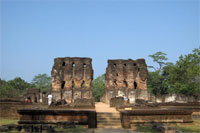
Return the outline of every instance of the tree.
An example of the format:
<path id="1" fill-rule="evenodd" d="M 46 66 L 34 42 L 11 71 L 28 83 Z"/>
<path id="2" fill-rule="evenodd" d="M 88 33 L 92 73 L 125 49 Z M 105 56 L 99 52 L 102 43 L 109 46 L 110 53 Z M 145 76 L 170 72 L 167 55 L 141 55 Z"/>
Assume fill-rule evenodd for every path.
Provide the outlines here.
<path id="1" fill-rule="evenodd" d="M 95 99 L 95 101 L 99 102 L 101 97 L 102 97 L 105 92 L 105 74 L 104 74 L 100 76 L 99 76 L 94 80 L 92 82 L 92 86 L 93 96 Z"/>
<path id="2" fill-rule="evenodd" d="M 169 78 L 168 83 L 170 86 L 170 87 L 169 91 L 172 93 L 176 93 L 188 95 L 199 95 L 200 93 L 200 48 L 197 48 L 193 50 L 191 54 L 186 55 L 182 56 L 182 55 L 180 56 L 178 61 L 177 61 L 175 66 L 169 71 L 170 75 Z"/>
<path id="3" fill-rule="evenodd" d="M 12 80 L 7 81 L 3 80 L 0 79 L 0 96 L 3 98 L 18 97 L 22 96 L 25 92 L 25 89 L 30 87 L 30 84 L 25 81 L 19 77 L 16 78 Z"/>
<path id="4" fill-rule="evenodd" d="M 31 82 L 33 86 L 42 90 L 43 91 L 49 91 L 51 87 L 51 77 L 50 77 L 46 74 L 39 74 L 37 75 L 33 78 Z"/>
<path id="5" fill-rule="evenodd" d="M 153 54 L 148 56 L 152 58 L 154 62 L 158 63 L 159 67 L 159 68 L 156 69 L 155 67 L 151 66 L 149 66 L 149 68 L 153 68 L 155 71 L 158 70 L 162 70 L 163 66 L 163 65 L 167 64 L 164 62 L 168 60 L 169 59 L 165 57 L 166 55 L 166 54 L 160 51 Z"/>
<path id="6" fill-rule="evenodd" d="M 7 88 L 7 82 L 4 80 L 0 79 L 0 97 L 3 98 L 9 97 L 10 90 Z"/>
<path id="7" fill-rule="evenodd" d="M 154 70 L 153 72 L 149 72 L 148 77 L 148 87 L 149 91 L 155 95 L 160 94 L 167 94 L 168 92 L 168 87 L 169 87 L 167 83 L 168 77 L 169 79 L 169 74 L 168 70 L 170 70 L 173 65 L 173 63 L 167 62 L 165 62 L 169 59 L 165 57 L 167 55 L 164 53 L 159 51 L 154 54 L 148 56 L 152 58 L 154 62 L 158 63 L 159 67 L 160 68 L 156 68 L 152 66 L 149 66 L 149 68 L 153 68 Z"/>
<path id="8" fill-rule="evenodd" d="M 160 59 L 159 55 L 163 56 L 167 54 L 156 54 L 156 57 L 154 54 L 149 56 L 149 57 L 153 58 L 154 62 L 160 63 L 160 68 L 155 70 L 154 72 L 149 72 L 148 79 L 148 88 L 152 93 L 156 95 L 159 94 L 163 94 L 172 93 L 196 96 L 200 96 L 200 48 L 196 48 L 189 54 L 183 56 L 181 55 L 176 63 L 177 64 L 167 63 L 166 62 L 167 57 L 161 57 Z M 152 68 L 154 67 L 149 67 Z"/>
<path id="9" fill-rule="evenodd" d="M 8 81 L 8 84 L 17 90 L 22 91 L 26 90 L 25 89 L 30 87 L 30 84 L 28 83 L 24 80 L 19 77 L 17 77 L 12 80 Z"/>

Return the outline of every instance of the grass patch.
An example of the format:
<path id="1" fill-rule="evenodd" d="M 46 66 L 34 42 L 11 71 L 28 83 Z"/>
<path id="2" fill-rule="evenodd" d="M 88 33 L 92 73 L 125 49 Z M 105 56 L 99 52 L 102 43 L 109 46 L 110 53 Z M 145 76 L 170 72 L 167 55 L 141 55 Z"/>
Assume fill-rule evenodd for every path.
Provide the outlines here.
<path id="1" fill-rule="evenodd" d="M 178 130 L 186 133 L 191 132 L 200 132 L 200 120 L 193 120 L 195 121 L 191 124 L 177 124 L 177 126 L 175 128 Z"/>
<path id="2" fill-rule="evenodd" d="M 4 125 L 13 124 L 18 124 L 18 120 L 7 119 L 5 118 L 0 118 L 0 126 Z"/>
<path id="3" fill-rule="evenodd" d="M 137 131 L 142 132 L 155 133 L 159 132 L 157 131 L 156 130 L 151 127 L 153 126 L 148 126 L 142 125 L 137 127 Z"/>
<path id="4" fill-rule="evenodd" d="M 88 130 L 85 126 L 77 125 L 75 127 L 63 128 L 62 126 L 58 126 L 54 127 L 54 130 L 57 132 L 65 132 L 78 133 L 87 133 L 88 131 Z"/>

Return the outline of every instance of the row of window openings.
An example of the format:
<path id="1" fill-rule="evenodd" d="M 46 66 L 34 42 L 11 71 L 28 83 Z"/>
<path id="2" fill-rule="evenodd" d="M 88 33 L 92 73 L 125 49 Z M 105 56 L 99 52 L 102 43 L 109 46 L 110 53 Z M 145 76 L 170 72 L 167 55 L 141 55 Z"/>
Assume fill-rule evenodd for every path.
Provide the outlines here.
<path id="1" fill-rule="evenodd" d="M 63 81 L 61 85 L 61 88 L 64 89 L 65 83 L 65 81 Z M 84 87 L 85 85 L 85 81 L 83 81 L 81 85 L 81 87 Z M 74 86 L 74 81 L 72 81 L 72 88 L 74 88 L 75 84 Z"/>
<path id="2" fill-rule="evenodd" d="M 135 80 L 133 84 L 135 89 L 137 88 L 137 82 L 136 84 Z M 128 85 L 126 81 L 124 81 L 124 82 L 126 86 L 127 88 L 128 86 Z M 114 81 L 114 84 L 117 85 L 116 81 Z"/>
<path id="3" fill-rule="evenodd" d="M 61 88 L 64 89 L 65 83 L 65 81 L 63 81 L 61 85 Z M 137 88 L 137 84 L 134 80 L 134 88 L 136 89 Z M 81 85 L 81 87 L 84 87 L 85 85 L 85 81 L 83 81 Z M 74 81 L 72 81 L 72 88 L 74 88 Z M 128 85 L 126 81 L 124 81 L 124 82 L 127 88 Z M 117 84 L 116 81 L 114 81 L 115 85 Z"/>
<path id="4" fill-rule="evenodd" d="M 64 89 L 65 83 L 65 81 L 63 81 L 61 85 L 61 88 Z M 137 88 L 137 84 L 134 80 L 134 84 L 133 82 L 134 86 L 135 90 Z M 84 87 L 85 85 L 85 81 L 83 81 L 81 85 L 81 87 Z M 72 81 L 72 88 L 74 88 L 74 81 Z M 126 81 L 124 81 L 124 82 L 126 86 L 127 88 L 128 86 L 128 85 Z M 117 85 L 116 81 L 114 81 L 114 84 Z"/>
<path id="5" fill-rule="evenodd" d="M 136 66 L 138 64 L 134 63 L 133 66 Z M 114 67 L 116 67 L 116 64 L 113 64 Z M 127 64 L 124 64 L 125 67 Z"/>
<path id="6" fill-rule="evenodd" d="M 62 66 L 66 66 L 66 64 L 67 63 L 63 62 Z M 75 63 L 72 63 L 72 67 L 75 67 Z M 84 69 L 86 66 L 86 64 L 83 64 Z"/>

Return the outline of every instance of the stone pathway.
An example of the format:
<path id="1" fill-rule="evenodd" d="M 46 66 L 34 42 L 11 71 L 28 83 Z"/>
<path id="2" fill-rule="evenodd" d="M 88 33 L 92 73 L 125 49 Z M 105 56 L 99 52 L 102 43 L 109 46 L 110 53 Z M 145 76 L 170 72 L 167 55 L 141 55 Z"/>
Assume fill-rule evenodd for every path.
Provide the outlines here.
<path id="1" fill-rule="evenodd" d="M 97 113 L 97 128 L 121 128 L 121 124 L 120 113 L 114 108 L 112 108 L 107 104 L 100 102 L 95 104 L 95 108 Z"/>
<path id="2" fill-rule="evenodd" d="M 95 108 L 97 113 L 99 112 L 103 112 L 114 113 L 120 113 L 114 108 L 109 106 L 109 104 L 104 103 L 100 102 L 96 102 L 95 104 Z"/>

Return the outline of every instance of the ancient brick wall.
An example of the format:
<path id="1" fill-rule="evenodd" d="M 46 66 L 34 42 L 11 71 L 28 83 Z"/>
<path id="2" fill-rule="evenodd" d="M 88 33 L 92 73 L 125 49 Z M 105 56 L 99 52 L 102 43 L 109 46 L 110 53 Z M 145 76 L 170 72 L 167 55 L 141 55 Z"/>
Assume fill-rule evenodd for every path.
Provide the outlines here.
<path id="1" fill-rule="evenodd" d="M 147 92 L 147 77 L 148 75 L 147 66 L 144 59 L 140 59 L 134 60 L 129 59 L 127 60 L 108 60 L 108 65 L 106 71 L 106 84 L 107 100 L 109 100 L 109 99 L 117 96 L 121 96 L 125 95 L 126 96 L 130 99 L 132 99 L 138 96 L 139 97 L 141 97 L 142 93 L 140 96 L 139 93 Z"/>
<path id="2" fill-rule="evenodd" d="M 74 102 L 75 99 L 88 98 L 88 99 L 92 98 L 92 94 L 91 83 L 93 79 L 92 59 L 90 58 L 81 58 L 75 57 L 73 58 L 67 57 L 65 58 L 55 58 L 54 61 L 54 66 L 53 66 L 51 74 L 52 74 L 52 91 L 53 99 L 57 100 L 64 99 L 69 103 Z"/>

